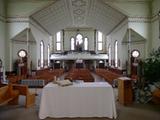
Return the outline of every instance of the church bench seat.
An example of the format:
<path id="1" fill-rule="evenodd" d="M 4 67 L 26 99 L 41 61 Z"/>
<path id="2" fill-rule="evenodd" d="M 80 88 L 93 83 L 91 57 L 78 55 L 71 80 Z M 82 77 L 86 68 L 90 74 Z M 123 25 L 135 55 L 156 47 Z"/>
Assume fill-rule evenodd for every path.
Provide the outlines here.
<path id="1" fill-rule="evenodd" d="M 10 104 L 18 104 L 18 101 L 19 91 L 15 90 L 13 90 L 13 86 L 10 84 L 8 85 L 6 85 L 2 87 L 0 87 L 0 106 L 1 106 L 5 105 L 9 103 Z"/>
<path id="2" fill-rule="evenodd" d="M 27 108 L 33 106 L 35 103 L 35 93 L 31 93 L 29 90 L 27 85 L 15 84 L 13 84 L 13 88 L 14 90 L 18 90 L 19 91 L 19 95 L 21 95 L 25 96 L 26 100 L 25 98 L 25 107 Z"/>
<path id="3" fill-rule="evenodd" d="M 96 69 L 96 74 L 104 78 L 108 83 L 113 84 L 113 81 L 119 77 L 121 77 L 121 75 L 117 74 L 105 69 Z"/>

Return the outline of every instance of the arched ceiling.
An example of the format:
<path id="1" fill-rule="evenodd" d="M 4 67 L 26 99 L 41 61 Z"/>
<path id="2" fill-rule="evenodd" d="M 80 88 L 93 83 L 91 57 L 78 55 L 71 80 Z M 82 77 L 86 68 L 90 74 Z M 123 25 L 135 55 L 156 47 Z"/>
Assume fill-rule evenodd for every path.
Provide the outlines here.
<path id="1" fill-rule="evenodd" d="M 112 30 L 126 18 L 126 16 L 118 11 L 111 7 L 102 0 L 57 0 L 57 1 L 41 10 L 31 15 L 30 17 L 38 24 L 50 34 L 52 35 L 53 34 L 60 30 L 67 28 L 91 28 L 96 29 L 101 31 L 105 34 L 109 34 Z"/>

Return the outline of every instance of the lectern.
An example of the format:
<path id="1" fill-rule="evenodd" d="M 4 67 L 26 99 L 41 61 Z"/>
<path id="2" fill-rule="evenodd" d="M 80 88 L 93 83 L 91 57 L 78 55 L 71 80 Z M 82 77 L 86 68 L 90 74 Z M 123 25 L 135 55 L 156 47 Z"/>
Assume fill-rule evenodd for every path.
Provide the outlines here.
<path id="1" fill-rule="evenodd" d="M 132 80 L 130 78 L 126 77 L 122 77 L 118 78 L 118 99 L 120 104 L 127 105 L 131 104 L 133 101 L 133 97 L 132 84 Z"/>

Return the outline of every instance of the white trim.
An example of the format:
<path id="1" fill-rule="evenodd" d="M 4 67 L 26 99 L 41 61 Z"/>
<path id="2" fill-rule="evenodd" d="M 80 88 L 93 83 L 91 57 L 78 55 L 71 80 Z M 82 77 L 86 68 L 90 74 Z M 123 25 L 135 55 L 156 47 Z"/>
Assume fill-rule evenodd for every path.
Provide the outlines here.
<path id="1" fill-rule="evenodd" d="M 6 21 L 7 23 L 18 22 L 24 22 L 29 23 L 29 17 L 7 17 Z"/>
<path id="2" fill-rule="evenodd" d="M 0 21 L 5 22 L 6 22 L 6 20 L 5 16 L 1 15 L 0 16 Z"/>

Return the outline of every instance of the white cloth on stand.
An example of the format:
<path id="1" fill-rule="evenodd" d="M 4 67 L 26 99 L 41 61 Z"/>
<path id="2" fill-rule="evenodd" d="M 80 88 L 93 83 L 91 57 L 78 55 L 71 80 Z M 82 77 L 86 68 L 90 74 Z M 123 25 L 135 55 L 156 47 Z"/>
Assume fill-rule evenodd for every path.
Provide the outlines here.
<path id="1" fill-rule="evenodd" d="M 89 83 L 84 83 L 74 84 L 70 86 L 62 87 L 52 83 L 47 84 L 43 89 L 42 92 L 40 107 L 39 113 L 39 117 L 40 119 L 44 119 L 47 117 L 59 118 L 68 117 L 101 117 L 116 118 L 117 116 L 116 112 L 115 101 L 113 92 L 113 88 L 108 83 L 104 82 L 91 82 L 93 83 L 87 82 Z"/>

